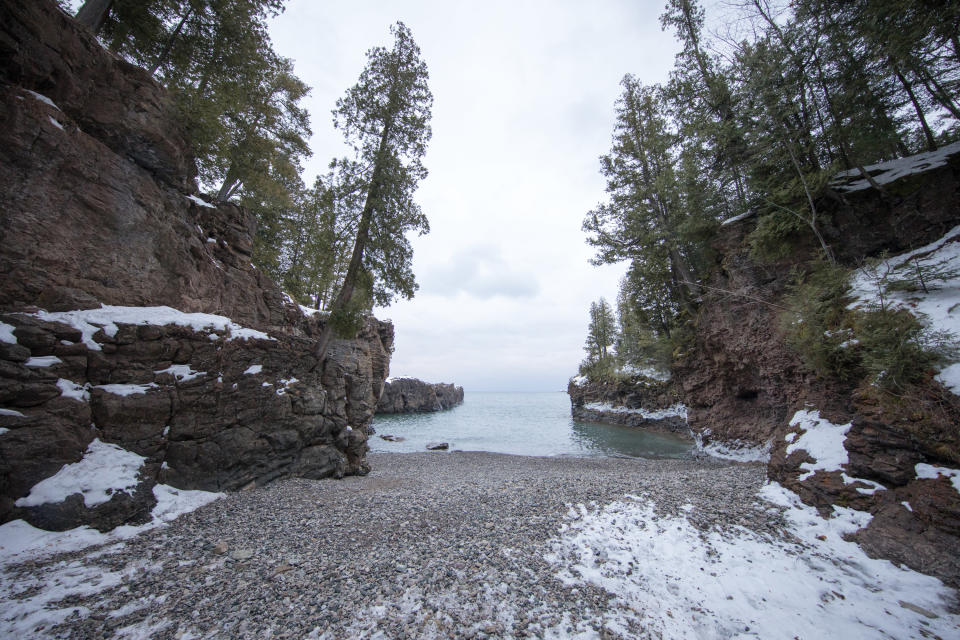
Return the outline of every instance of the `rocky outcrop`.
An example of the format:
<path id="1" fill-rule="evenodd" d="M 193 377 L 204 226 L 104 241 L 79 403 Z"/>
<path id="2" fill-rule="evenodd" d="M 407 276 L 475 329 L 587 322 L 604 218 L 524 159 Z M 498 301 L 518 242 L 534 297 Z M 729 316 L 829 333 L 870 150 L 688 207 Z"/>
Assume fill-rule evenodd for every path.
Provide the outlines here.
<path id="1" fill-rule="evenodd" d="M 686 421 L 686 410 L 680 402 L 679 394 L 671 381 L 659 380 L 638 374 L 615 381 L 589 381 L 578 377 L 569 381 L 567 392 L 570 398 L 572 418 L 579 421 L 639 427 L 684 434 L 690 433 Z"/>
<path id="2" fill-rule="evenodd" d="M 386 381 L 383 387 L 383 391 L 376 408 L 376 413 L 381 414 L 428 412 L 446 410 L 462 404 L 464 399 L 464 393 L 463 388 L 452 384 L 442 383 L 428 383 L 415 378 L 393 378 Z"/>
<path id="3" fill-rule="evenodd" d="M 696 319 L 694 342 L 673 366 L 688 412 L 690 428 L 705 441 L 738 441 L 770 446 L 769 476 L 827 513 L 834 505 L 851 507 L 873 513 L 872 522 L 855 536 L 867 551 L 940 577 L 954 585 L 960 584 L 960 494 L 945 476 L 924 478 L 916 471 L 924 465 L 957 469 L 959 399 L 931 380 L 928 387 L 901 398 L 882 393 L 874 387 L 821 379 L 807 368 L 785 342 L 781 326 L 782 299 L 793 270 L 804 265 L 815 250 L 812 241 L 789 259 L 761 265 L 751 259 L 745 239 L 755 222 L 749 217 L 722 227 L 715 243 L 718 261 Z M 918 172 L 886 185 L 884 193 L 869 189 L 839 194 L 819 204 L 824 217 L 823 232 L 839 261 L 849 266 L 884 251 L 895 253 L 933 241 L 960 222 L 960 156 L 957 152 L 944 166 Z M 834 470 L 808 471 L 817 457 L 807 449 L 790 446 L 805 429 L 791 424 L 799 413 L 814 408 L 832 425 L 850 425 L 839 441 L 837 455 L 846 460 Z"/>
<path id="4" fill-rule="evenodd" d="M 145 71 L 115 58 L 51 2 L 39 1 L 0 5 L 0 190 L 5 195 L 0 220 L 0 408 L 0 522 L 22 517 L 38 526 L 63 528 L 87 523 L 102 529 L 144 518 L 154 500 L 150 487 L 159 482 L 187 489 L 228 490 L 286 475 L 325 477 L 366 472 L 367 430 L 388 372 L 393 339 L 392 325 L 370 318 L 356 339 L 334 341 L 323 363 L 312 355 L 324 320 L 302 310 L 250 263 L 255 227 L 251 215 L 232 204 L 210 205 L 197 195 L 188 144 L 168 96 Z M 81 458 L 94 438 L 146 457 L 136 490 L 115 493 L 107 503 L 88 509 L 76 494 L 61 503 L 29 506 L 15 504 L 38 482 Z"/>

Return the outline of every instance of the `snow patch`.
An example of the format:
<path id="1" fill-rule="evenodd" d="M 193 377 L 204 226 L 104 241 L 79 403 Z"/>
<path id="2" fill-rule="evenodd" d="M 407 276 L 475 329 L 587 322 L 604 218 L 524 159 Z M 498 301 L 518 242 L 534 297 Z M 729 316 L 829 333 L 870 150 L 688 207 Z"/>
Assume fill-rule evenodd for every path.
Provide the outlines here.
<path id="1" fill-rule="evenodd" d="M 853 532 L 869 523 L 870 514 L 835 508 L 835 516 L 827 521 L 777 484 L 765 485 L 759 496 L 785 508 L 789 529 L 798 539 L 776 538 L 740 527 L 699 531 L 682 513 L 672 517 L 656 513 L 652 502 L 634 495 L 592 511 L 581 505 L 573 508 L 545 559 L 556 567 L 558 578 L 571 588 L 586 583 L 603 588 L 615 597 L 601 612 L 585 616 L 599 618 L 614 634 L 633 638 L 631 630 L 642 629 L 645 636 L 674 639 L 859 637 L 868 638 L 953 637 L 960 618 L 948 610 L 954 593 L 938 579 L 894 566 L 889 561 L 870 559 L 856 544 L 843 539 L 842 534 Z M 939 617 L 931 619 L 901 605 L 901 601 L 932 611 Z"/>
<path id="2" fill-rule="evenodd" d="M 88 447 L 83 458 L 78 462 L 64 465 L 56 474 L 41 481 L 32 487 L 28 495 L 17 500 L 14 505 L 21 507 L 28 507 L 61 502 L 71 495 L 77 493 L 82 493 L 85 505 L 89 508 L 109 501 L 114 493 L 118 491 L 129 493 L 137 486 L 139 472 L 146 458 L 109 443 L 104 443 L 95 438 Z"/>
<path id="3" fill-rule="evenodd" d="M 63 131 L 64 129 L 63 125 L 58 121 L 52 117 L 48 116 L 50 123 L 60 130 Z"/>
<path id="4" fill-rule="evenodd" d="M 935 479 L 941 476 L 949 478 L 955 489 L 960 493 L 960 470 L 930 465 L 925 463 L 918 463 L 915 467 L 915 472 L 918 479 Z"/>
<path id="5" fill-rule="evenodd" d="M 852 422 L 844 425 L 837 425 L 820 417 L 819 411 L 802 410 L 795 413 L 789 424 L 793 427 L 797 427 L 805 432 L 789 444 L 786 449 L 787 456 L 798 450 L 805 450 L 816 462 L 805 462 L 799 466 L 807 472 L 798 477 L 798 481 L 803 481 L 814 475 L 819 470 L 828 472 L 841 470 L 841 466 L 848 462 L 848 455 L 844 445 L 847 433 L 852 426 Z"/>
<path id="6" fill-rule="evenodd" d="M 588 403 L 583 405 L 583 409 L 597 411 L 637 415 L 649 420 L 658 420 L 673 417 L 687 418 L 687 409 L 685 405 L 678 403 L 666 409 L 658 410 L 649 410 L 641 408 L 631 408 L 619 406 L 616 407 L 608 403 Z"/>
<path id="7" fill-rule="evenodd" d="M 74 399 L 79 401 L 86 402 L 90 400 L 89 390 L 90 384 L 79 385 L 67 379 L 59 378 L 57 384 L 61 392 L 61 396 Z"/>
<path id="8" fill-rule="evenodd" d="M 178 381 L 184 382 L 206 375 L 206 372 L 192 370 L 189 365 L 173 365 L 163 370 L 154 371 L 155 374 L 160 374 L 169 373 Z"/>
<path id="9" fill-rule="evenodd" d="M 0 408 L 0 416 L 22 417 L 26 417 L 23 413 L 16 410 L 8 409 L 4 408 Z"/>
<path id="10" fill-rule="evenodd" d="M 759 462 L 768 463 L 770 459 L 771 442 L 761 446 L 752 443 L 735 440 L 722 442 L 708 442 L 705 446 L 701 434 L 695 434 L 696 447 L 698 451 L 716 458 L 740 462 Z"/>
<path id="11" fill-rule="evenodd" d="M 11 344 L 17 344 L 18 342 L 13 332 L 15 328 L 14 326 L 0 321 L 0 342 L 3 342 Z"/>
<path id="12" fill-rule="evenodd" d="M 290 389 L 291 386 L 299 382 L 296 377 L 288 379 L 280 379 L 276 392 L 279 395 L 285 395 L 286 391 Z"/>
<path id="13" fill-rule="evenodd" d="M 59 111 L 59 107 L 48 97 L 39 93 L 29 90 L 23 90 L 36 99 Z"/>
<path id="14" fill-rule="evenodd" d="M 158 384 L 152 383 L 145 384 L 114 384 L 96 385 L 92 388 L 101 389 L 111 394 L 125 397 L 133 395 L 144 395 L 152 389 L 159 388 Z"/>
<path id="15" fill-rule="evenodd" d="M 143 307 L 132 307 L 104 305 L 98 309 L 57 312 L 40 311 L 33 316 L 43 320 L 63 322 L 81 331 L 84 344 L 91 350 L 100 351 L 101 347 L 92 337 L 101 328 L 107 336 L 114 337 L 119 329 L 118 324 L 165 326 L 172 325 L 189 327 L 198 332 L 217 331 L 228 335 L 228 340 L 245 339 L 276 340 L 263 332 L 243 327 L 223 316 L 201 313 L 185 313 L 167 306 Z"/>
<path id="16" fill-rule="evenodd" d="M 259 365 L 252 365 L 246 369 L 243 373 L 245 375 L 254 375 L 258 374 L 262 372 L 263 366 L 258 364 Z"/>
<path id="17" fill-rule="evenodd" d="M 214 209 L 217 207 L 203 200 L 195 195 L 188 195 L 184 196 L 189 200 L 202 207 Z"/>
<path id="18" fill-rule="evenodd" d="M 947 165 L 951 156 L 960 152 L 960 142 L 956 142 L 933 151 L 919 154 L 867 166 L 863 169 L 872 177 L 874 182 L 882 186 L 893 182 L 906 176 L 918 174 Z M 868 189 L 872 187 L 869 181 L 863 177 L 858 169 L 851 169 L 836 174 L 831 183 L 838 191 L 851 192 Z"/>
<path id="19" fill-rule="evenodd" d="M 46 356 L 30 357 L 24 364 L 28 367 L 47 367 L 63 362 L 60 358 L 50 355 L 52 356 Z"/>
<path id="20" fill-rule="evenodd" d="M 724 226 L 743 220 L 756 214 L 758 210 L 754 209 L 752 209 L 740 214 L 723 220 L 719 225 Z"/>

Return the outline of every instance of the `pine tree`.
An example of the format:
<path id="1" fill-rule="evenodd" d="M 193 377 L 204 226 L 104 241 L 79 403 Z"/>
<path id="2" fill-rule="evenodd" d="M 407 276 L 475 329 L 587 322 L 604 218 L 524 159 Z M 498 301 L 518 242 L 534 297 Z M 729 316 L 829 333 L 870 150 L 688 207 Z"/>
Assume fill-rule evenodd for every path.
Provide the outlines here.
<path id="1" fill-rule="evenodd" d="M 431 133 L 429 125 L 433 97 L 427 85 L 427 68 L 408 28 L 399 22 L 390 29 L 395 39 L 392 48 L 375 47 L 367 52 L 368 62 L 358 81 L 337 103 L 333 122 L 356 152 L 357 184 L 363 196 L 351 258 L 341 287 L 330 307 L 331 314 L 319 341 L 316 355 L 322 363 L 334 330 L 341 335 L 351 335 L 359 328 L 363 313 L 373 304 L 386 305 L 397 295 L 412 299 L 417 287 L 412 270 L 412 247 L 405 235 L 408 231 L 429 232 L 429 222 L 413 198 L 417 186 L 427 173 L 422 161 Z"/>

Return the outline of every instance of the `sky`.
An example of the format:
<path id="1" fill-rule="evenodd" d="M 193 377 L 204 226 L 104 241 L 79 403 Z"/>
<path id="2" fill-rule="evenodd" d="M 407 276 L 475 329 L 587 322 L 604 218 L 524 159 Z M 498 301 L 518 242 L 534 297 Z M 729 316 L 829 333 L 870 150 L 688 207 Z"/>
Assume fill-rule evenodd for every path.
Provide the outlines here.
<path id="1" fill-rule="evenodd" d="M 410 28 L 429 69 L 434 98 L 431 142 L 424 162 L 430 173 L 416 196 L 431 225 L 430 234 L 413 238 L 413 266 L 420 288 L 415 297 L 374 312 L 380 319 L 393 319 L 396 337 L 390 375 L 416 377 L 432 382 L 453 382 L 470 391 L 560 391 L 583 359 L 590 302 L 604 296 L 613 304 L 625 265 L 593 266 L 581 226 L 585 214 L 605 198 L 598 158 L 609 150 L 620 80 L 628 72 L 649 83 L 665 81 L 679 46 L 658 24 L 665 0 L 484 0 L 429 0 L 328 2 L 288 0 L 286 11 L 270 23 L 276 51 L 294 60 L 296 74 L 313 88 L 304 104 L 311 113 L 313 157 L 305 163 L 307 184 L 335 157 L 347 154 L 341 134 L 333 128 L 330 113 L 339 97 L 358 80 L 369 47 L 392 44 L 388 27 L 400 19 Z"/>

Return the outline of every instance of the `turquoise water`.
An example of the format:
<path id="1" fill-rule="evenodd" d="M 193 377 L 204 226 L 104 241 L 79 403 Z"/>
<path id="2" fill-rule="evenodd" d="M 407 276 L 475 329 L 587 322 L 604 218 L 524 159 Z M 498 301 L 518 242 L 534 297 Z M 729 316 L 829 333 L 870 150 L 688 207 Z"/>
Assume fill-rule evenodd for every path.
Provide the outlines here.
<path id="1" fill-rule="evenodd" d="M 373 423 L 377 433 L 368 440 L 371 450 L 377 452 L 409 452 L 424 451 L 428 442 L 449 442 L 451 450 L 480 451 L 539 456 L 608 456 L 613 455 L 654 458 L 676 458 L 686 456 L 692 449 L 691 440 L 673 434 L 648 431 L 628 427 L 579 422 L 571 418 L 569 398 L 566 393 L 468 393 L 462 405 L 451 410 L 433 413 L 376 416 Z M 404 442 L 390 442 L 382 439 L 380 435 L 392 435 L 404 438 Z"/>

